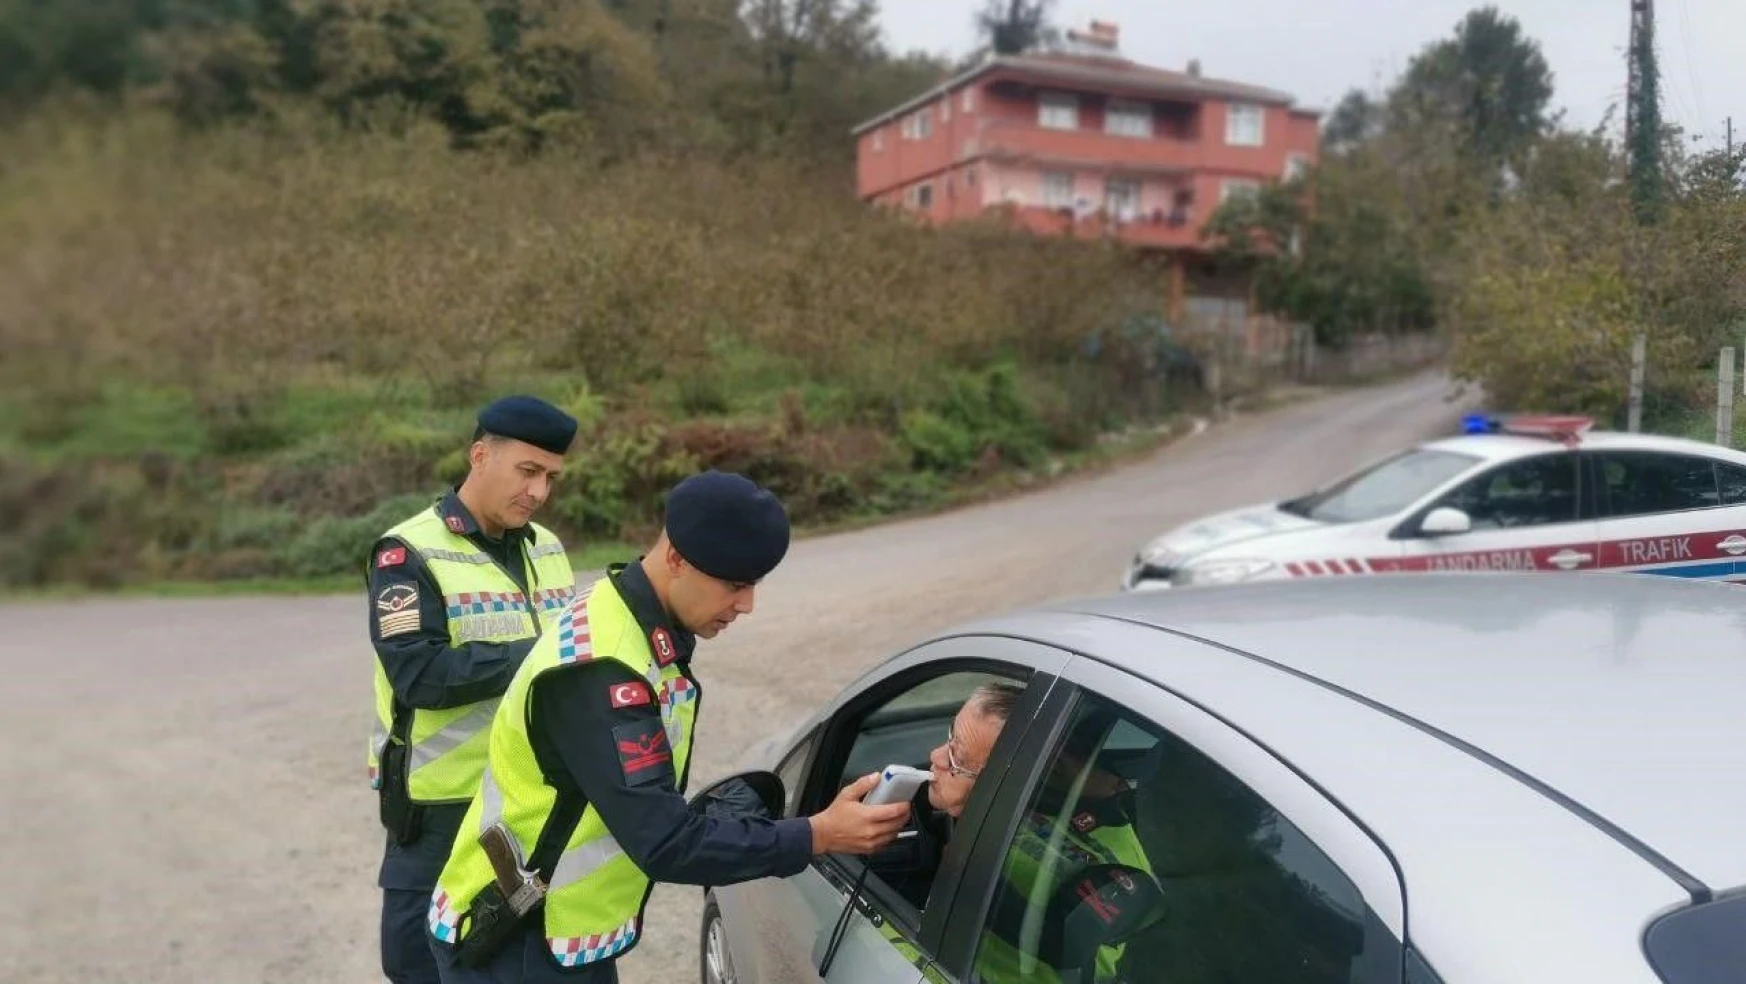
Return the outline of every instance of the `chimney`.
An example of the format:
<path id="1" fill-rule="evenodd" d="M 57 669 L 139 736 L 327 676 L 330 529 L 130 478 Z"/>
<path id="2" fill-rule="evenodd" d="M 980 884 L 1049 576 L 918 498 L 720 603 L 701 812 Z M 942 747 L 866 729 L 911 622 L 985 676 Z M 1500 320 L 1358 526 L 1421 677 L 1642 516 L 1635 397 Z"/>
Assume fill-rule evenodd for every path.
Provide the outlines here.
<path id="1" fill-rule="evenodd" d="M 1083 53 L 1094 54 L 1115 54 L 1119 47 L 1119 26 L 1112 22 L 1092 20 L 1087 30 L 1069 29 L 1066 36 L 1072 47 Z"/>
<path id="2" fill-rule="evenodd" d="M 1191 77 L 1201 77 L 1201 62 L 1197 59 L 1190 59 L 1187 64 L 1187 74 Z"/>

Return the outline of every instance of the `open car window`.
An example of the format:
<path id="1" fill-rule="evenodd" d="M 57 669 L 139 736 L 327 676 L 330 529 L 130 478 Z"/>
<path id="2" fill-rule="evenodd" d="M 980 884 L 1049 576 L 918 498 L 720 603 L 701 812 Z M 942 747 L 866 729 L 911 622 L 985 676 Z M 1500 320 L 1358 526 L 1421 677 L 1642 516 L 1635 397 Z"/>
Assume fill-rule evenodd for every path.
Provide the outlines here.
<path id="1" fill-rule="evenodd" d="M 951 722 L 964 703 L 981 683 L 1010 682 L 1009 678 L 985 672 L 967 671 L 951 673 L 919 683 L 902 691 L 866 713 L 858 721 L 848 755 L 833 787 L 839 789 L 866 774 L 896 763 L 926 769 L 931 752 L 946 741 Z"/>
<path id="2" fill-rule="evenodd" d="M 903 675 L 870 689 L 864 700 L 848 703 L 826 727 L 813 766 L 809 809 L 819 809 L 845 785 L 893 764 L 928 770 L 932 753 L 947 742 L 953 721 L 965 703 L 981 685 L 997 682 L 1026 687 L 1030 670 L 1015 666 L 1003 673 L 961 665 L 932 667 Z M 925 784 L 914 799 L 915 809 L 905 836 L 867 859 L 835 856 L 819 862 L 833 864 L 853 880 L 866 868 L 862 894 L 893 921 L 918 928 L 955 830 L 954 820 L 931 805 Z"/>

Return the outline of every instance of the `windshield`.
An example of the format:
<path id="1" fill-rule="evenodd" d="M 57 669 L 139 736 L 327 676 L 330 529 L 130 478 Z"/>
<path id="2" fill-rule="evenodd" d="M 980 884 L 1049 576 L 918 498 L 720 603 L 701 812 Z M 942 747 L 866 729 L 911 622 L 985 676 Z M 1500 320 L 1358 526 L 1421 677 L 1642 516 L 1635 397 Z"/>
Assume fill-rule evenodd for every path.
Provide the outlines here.
<path id="1" fill-rule="evenodd" d="M 1445 482 L 1470 468 L 1482 459 L 1473 456 L 1425 449 L 1412 449 L 1343 479 L 1315 493 L 1279 504 L 1279 508 L 1287 512 L 1328 523 L 1357 522 L 1380 518 L 1403 510 Z"/>

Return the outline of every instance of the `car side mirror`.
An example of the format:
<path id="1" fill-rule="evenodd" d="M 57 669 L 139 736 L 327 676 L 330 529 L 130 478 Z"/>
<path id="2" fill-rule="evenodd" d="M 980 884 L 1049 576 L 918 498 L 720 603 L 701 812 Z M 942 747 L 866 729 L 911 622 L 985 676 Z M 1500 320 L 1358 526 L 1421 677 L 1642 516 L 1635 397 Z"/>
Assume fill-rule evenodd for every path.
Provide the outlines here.
<path id="1" fill-rule="evenodd" d="M 1428 536 L 1438 537 L 1465 534 L 1472 530 L 1471 518 L 1462 510 L 1450 507 L 1439 507 L 1431 511 L 1420 525 L 1420 534 Z"/>
<path id="2" fill-rule="evenodd" d="M 776 773 L 763 770 L 753 770 L 732 775 L 717 781 L 689 798 L 688 805 L 693 812 L 723 818 L 738 818 L 753 817 L 774 820 L 782 817 L 787 797 L 784 783 Z"/>

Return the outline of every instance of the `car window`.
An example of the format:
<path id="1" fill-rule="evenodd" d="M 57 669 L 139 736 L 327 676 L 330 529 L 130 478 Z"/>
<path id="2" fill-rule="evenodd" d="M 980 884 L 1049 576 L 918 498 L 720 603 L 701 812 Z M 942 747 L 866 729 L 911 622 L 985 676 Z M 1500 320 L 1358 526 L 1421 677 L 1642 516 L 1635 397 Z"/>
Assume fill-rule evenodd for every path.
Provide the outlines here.
<path id="1" fill-rule="evenodd" d="M 1720 499 L 1724 505 L 1737 505 L 1746 504 L 1746 467 L 1726 464 L 1717 462 L 1716 470 Z"/>
<path id="2" fill-rule="evenodd" d="M 1616 518 L 1710 508 L 1722 504 L 1715 467 L 1710 459 L 1695 456 L 1636 451 L 1600 453 L 1598 460 L 1603 509 L 1608 516 Z"/>
<path id="3" fill-rule="evenodd" d="M 1149 722 L 1093 698 L 1078 708 L 1017 825 L 977 946 L 971 979 L 994 984 L 1016 981 L 1118 980 L 1135 984 L 1210 984 L 1231 981 L 1288 981 L 1315 984 L 1356 981 L 1367 943 L 1367 909 L 1359 890 L 1323 852 L 1257 794 L 1197 750 Z"/>
<path id="4" fill-rule="evenodd" d="M 1658 976 L 1668 984 L 1732 984 L 1739 981 L 1740 968 L 1746 965 L 1746 896 L 1735 895 L 1700 905 L 1679 909 L 1657 919 L 1645 934 L 1644 949 Z"/>
<path id="5" fill-rule="evenodd" d="M 1446 482 L 1479 463 L 1479 458 L 1447 451 L 1420 448 L 1407 451 L 1343 479 L 1313 494 L 1280 504 L 1281 510 L 1328 523 L 1366 521 L 1395 514 L 1411 506 Z"/>
<path id="6" fill-rule="evenodd" d="M 978 686 L 986 682 L 1005 681 L 1005 677 L 978 671 L 963 671 L 928 679 L 898 693 L 865 713 L 856 723 L 849 753 L 834 788 L 839 788 L 866 774 L 895 763 L 926 769 L 931 751 L 945 742 L 953 719 L 965 701 Z"/>
<path id="7" fill-rule="evenodd" d="M 1014 667 L 1011 676 L 979 668 L 973 669 L 937 670 L 896 684 L 859 707 L 850 704 L 827 732 L 829 745 L 820 747 L 810 788 L 816 791 L 815 809 L 823 806 L 841 787 L 891 764 L 927 770 L 934 751 L 947 744 L 955 717 L 972 694 L 985 684 L 1003 683 L 1023 691 L 1029 670 Z M 952 823 L 933 807 L 925 785 L 918 793 L 908 835 L 867 858 L 867 894 L 888 903 L 888 915 L 908 923 L 917 923 L 933 892 L 933 886 L 951 838 Z M 842 859 L 836 862 L 859 876 L 863 859 Z"/>
<path id="8" fill-rule="evenodd" d="M 1513 461 L 1484 472 L 1459 486 L 1437 504 L 1460 509 L 1470 517 L 1473 529 L 1510 529 L 1574 521 L 1579 515 L 1578 459 L 1574 454 L 1560 452 Z"/>

